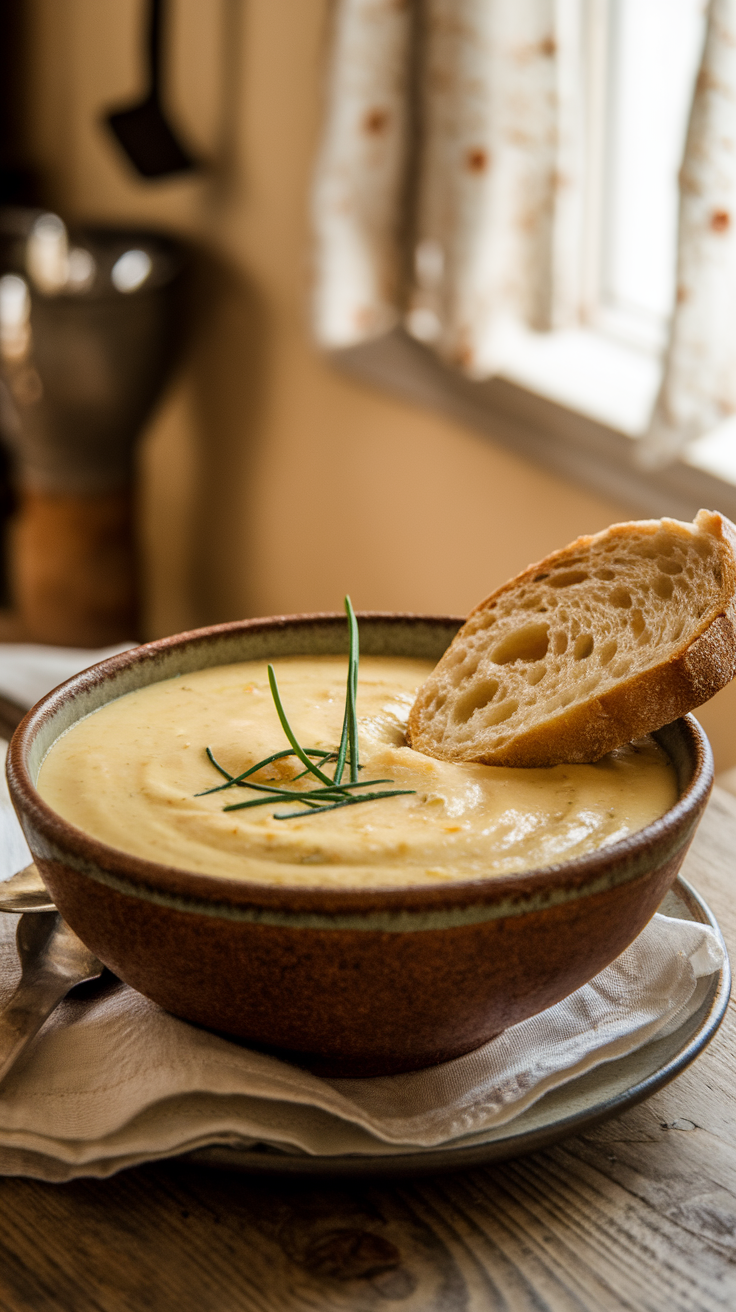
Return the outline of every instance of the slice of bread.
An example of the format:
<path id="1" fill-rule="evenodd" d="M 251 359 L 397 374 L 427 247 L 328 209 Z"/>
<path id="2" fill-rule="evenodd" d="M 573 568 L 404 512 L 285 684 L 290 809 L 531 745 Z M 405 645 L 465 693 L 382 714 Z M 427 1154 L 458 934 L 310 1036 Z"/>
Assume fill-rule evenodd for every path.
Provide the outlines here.
<path id="1" fill-rule="evenodd" d="M 668 519 L 617 524 L 593 536 L 583 537 L 524 571 L 477 606 L 418 694 L 408 721 L 408 740 L 415 749 L 444 760 L 531 767 L 596 760 L 614 748 L 646 734 L 702 704 L 732 679 L 736 670 L 736 527 L 718 513 L 701 510 L 692 524 Z"/>

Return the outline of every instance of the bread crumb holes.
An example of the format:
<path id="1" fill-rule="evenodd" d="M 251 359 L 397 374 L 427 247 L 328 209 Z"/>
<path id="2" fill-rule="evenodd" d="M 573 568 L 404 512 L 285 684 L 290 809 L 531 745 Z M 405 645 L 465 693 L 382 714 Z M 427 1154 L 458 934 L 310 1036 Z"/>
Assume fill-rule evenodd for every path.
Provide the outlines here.
<path id="1" fill-rule="evenodd" d="M 506 721 L 518 710 L 519 704 L 516 700 L 510 699 L 494 707 L 489 708 L 488 711 L 483 714 L 482 719 L 485 726 L 490 727 Z"/>
<path id="2" fill-rule="evenodd" d="M 569 570 L 550 577 L 549 582 L 549 586 L 556 588 L 565 588 L 570 587 L 585 581 L 589 576 L 587 571 L 579 570 Z"/>
<path id="3" fill-rule="evenodd" d="M 492 702 L 499 690 L 499 683 L 494 680 L 485 680 L 470 688 L 458 698 L 452 709 L 452 719 L 460 723 L 466 723 L 471 719 L 475 712 Z"/>
<path id="4" fill-rule="evenodd" d="M 537 662 L 546 655 L 549 644 L 548 624 L 542 623 L 524 625 L 508 634 L 498 644 L 493 651 L 490 660 L 497 665 L 507 665 L 518 661 L 527 662 Z"/>

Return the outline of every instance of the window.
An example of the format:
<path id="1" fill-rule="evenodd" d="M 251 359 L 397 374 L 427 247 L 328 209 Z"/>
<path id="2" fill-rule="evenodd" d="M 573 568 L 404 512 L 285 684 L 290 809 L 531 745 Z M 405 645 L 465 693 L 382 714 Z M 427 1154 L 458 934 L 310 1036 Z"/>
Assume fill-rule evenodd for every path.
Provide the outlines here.
<path id="1" fill-rule="evenodd" d="M 589 281 L 594 325 L 633 344 L 660 351 L 665 344 L 667 323 L 674 304 L 678 197 L 677 178 L 685 142 L 689 110 L 705 34 L 705 14 L 702 0 L 612 0 L 590 8 L 598 13 L 588 39 L 590 145 L 589 150 L 590 194 Z"/>
<path id="2" fill-rule="evenodd" d="M 515 345 L 505 372 L 511 378 L 634 437 L 646 429 L 659 385 L 662 358 L 675 291 L 679 167 L 684 147 L 689 110 L 705 33 L 704 0 L 573 0 L 572 67 L 568 76 L 577 81 L 575 107 L 583 125 L 575 221 L 582 240 L 570 244 L 569 260 L 577 266 L 564 272 L 577 286 L 580 328 L 547 335 L 525 334 Z"/>
<path id="3" fill-rule="evenodd" d="M 575 119 L 574 187 L 568 210 L 569 231 L 562 254 L 577 310 L 574 324 L 546 334 L 522 330 L 509 341 L 501 380 L 478 384 L 459 379 L 407 340 L 393 344 L 393 356 L 379 341 L 343 352 L 348 369 L 444 407 L 498 435 L 498 423 L 481 420 L 489 405 L 517 424 L 511 443 L 558 469 L 641 506 L 645 512 L 691 514 L 691 507 L 710 502 L 736 514 L 736 418 L 694 444 L 682 465 L 650 477 L 632 469 L 630 441 L 646 432 L 661 380 L 663 354 L 675 292 L 679 168 L 705 32 L 706 0 L 558 0 L 562 40 L 559 60 L 561 93 Z M 545 442 L 543 396 L 576 416 L 573 451 L 560 450 L 572 431 L 563 414 L 548 407 L 549 431 Z M 524 439 L 521 426 L 536 428 L 536 438 Z M 587 444 L 578 417 L 591 422 Z"/>

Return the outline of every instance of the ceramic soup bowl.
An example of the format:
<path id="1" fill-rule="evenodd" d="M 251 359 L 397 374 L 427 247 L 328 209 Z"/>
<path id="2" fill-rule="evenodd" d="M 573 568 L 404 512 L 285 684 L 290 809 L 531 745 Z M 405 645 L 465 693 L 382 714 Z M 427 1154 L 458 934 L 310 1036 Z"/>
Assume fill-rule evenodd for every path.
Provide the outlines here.
<path id="1" fill-rule="evenodd" d="M 179 1017 L 281 1053 L 326 1074 L 373 1075 L 416 1069 L 456 1057 L 568 995 L 610 963 L 640 933 L 675 878 L 711 790 L 712 760 L 706 737 L 692 716 L 677 720 L 656 734 L 678 771 L 679 800 L 663 817 L 636 834 L 587 856 L 519 874 L 428 886 L 349 890 L 268 886 L 197 874 L 135 857 L 101 843 L 64 820 L 42 800 L 34 786 L 42 761 L 55 740 L 79 719 L 125 693 L 179 674 L 240 660 L 347 652 L 346 622 L 343 615 L 304 615 L 229 623 L 157 641 L 110 658 L 67 681 L 32 708 L 16 732 L 7 758 L 10 791 L 31 851 L 61 914 L 96 955 L 120 978 Z M 395 614 L 360 615 L 361 649 L 364 653 L 438 659 L 462 623 L 457 619 Z"/>

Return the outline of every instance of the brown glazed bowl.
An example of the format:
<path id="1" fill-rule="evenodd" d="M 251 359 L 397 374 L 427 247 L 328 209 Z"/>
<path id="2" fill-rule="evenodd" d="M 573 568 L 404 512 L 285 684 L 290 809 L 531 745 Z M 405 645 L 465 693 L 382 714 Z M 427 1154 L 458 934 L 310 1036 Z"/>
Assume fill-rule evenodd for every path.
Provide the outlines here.
<path id="1" fill-rule="evenodd" d="M 571 993 L 619 955 L 648 922 L 677 873 L 711 790 L 712 760 L 706 737 L 692 716 L 678 720 L 657 733 L 678 771 L 680 799 L 662 818 L 636 834 L 589 856 L 521 874 L 420 887 L 350 890 L 266 886 L 197 874 L 127 855 L 94 839 L 62 819 L 41 798 L 34 787 L 41 763 L 54 741 L 80 718 L 131 690 L 183 673 L 239 660 L 300 654 L 339 654 L 348 650 L 345 617 L 320 614 L 236 622 L 156 641 L 108 659 L 62 684 L 28 713 L 12 739 L 7 765 L 11 795 L 36 863 L 61 914 L 89 947 L 120 978 L 177 1016 L 279 1052 L 326 1074 L 373 1075 L 416 1069 L 459 1056 Z M 372 613 L 359 616 L 362 653 L 439 659 L 461 623 L 459 619 Z"/>

